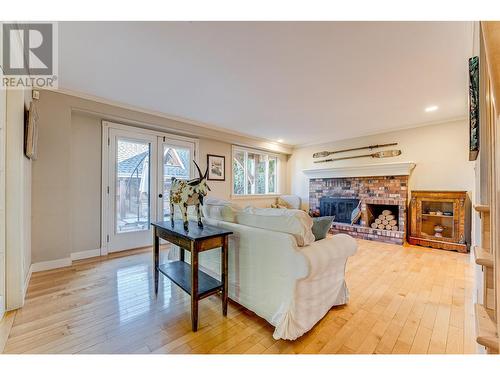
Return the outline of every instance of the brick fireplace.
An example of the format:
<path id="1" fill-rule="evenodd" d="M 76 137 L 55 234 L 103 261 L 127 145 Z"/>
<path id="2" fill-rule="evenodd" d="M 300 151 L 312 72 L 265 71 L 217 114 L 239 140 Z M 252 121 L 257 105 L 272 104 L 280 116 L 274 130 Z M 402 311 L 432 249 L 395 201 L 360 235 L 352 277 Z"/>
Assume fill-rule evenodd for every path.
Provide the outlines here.
<path id="1" fill-rule="evenodd" d="M 403 244 L 406 234 L 406 215 L 408 196 L 408 175 L 399 175 L 397 176 L 348 177 L 322 178 L 311 178 L 309 184 L 309 206 L 312 212 L 321 216 L 328 216 L 332 215 L 336 217 L 331 229 L 331 233 L 346 233 L 354 237 L 398 244 Z M 373 228 L 372 225 L 384 210 L 391 211 L 392 229 L 385 229 Z M 360 202 L 361 218 L 354 224 L 350 223 L 351 212 Z"/>

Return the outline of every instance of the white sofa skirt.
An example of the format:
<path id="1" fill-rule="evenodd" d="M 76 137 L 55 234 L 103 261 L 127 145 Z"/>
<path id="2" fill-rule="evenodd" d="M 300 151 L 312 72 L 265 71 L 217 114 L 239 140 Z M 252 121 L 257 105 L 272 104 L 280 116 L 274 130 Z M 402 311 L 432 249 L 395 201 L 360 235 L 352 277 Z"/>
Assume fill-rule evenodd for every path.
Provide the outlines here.
<path id="1" fill-rule="evenodd" d="M 308 331 L 334 306 L 348 303 L 348 291 L 345 280 L 345 268 L 348 257 L 356 253 L 357 243 L 353 238 L 347 235 L 341 234 L 315 242 L 307 247 L 298 247 L 292 235 L 211 219 L 204 219 L 205 223 L 225 228 L 234 232 L 229 241 L 229 298 L 240 304 L 265 319 L 275 327 L 273 338 L 294 340 Z M 201 253 L 199 258 L 200 268 L 215 277 L 219 278 L 221 268 L 219 248 Z M 179 249 L 175 247 L 169 253 L 168 258 L 172 260 L 179 258 Z M 189 261 L 188 251 L 185 259 Z"/>

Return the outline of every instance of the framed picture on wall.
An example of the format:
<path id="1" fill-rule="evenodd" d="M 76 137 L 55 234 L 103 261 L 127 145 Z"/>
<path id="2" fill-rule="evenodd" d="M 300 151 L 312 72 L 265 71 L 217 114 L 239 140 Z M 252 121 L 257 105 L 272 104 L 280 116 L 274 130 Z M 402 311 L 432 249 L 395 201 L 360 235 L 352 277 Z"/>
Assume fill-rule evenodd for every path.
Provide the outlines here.
<path id="1" fill-rule="evenodd" d="M 208 175 L 208 180 L 219 181 L 225 181 L 225 156 L 213 155 L 209 154 L 207 155 Z"/>
<path id="2" fill-rule="evenodd" d="M 479 121 L 479 59 L 477 55 L 469 59 L 469 130 L 470 134 L 469 149 L 469 160 L 471 161 L 476 160 L 479 152 L 479 136 L 480 138 L 479 129 L 480 124 Z"/>

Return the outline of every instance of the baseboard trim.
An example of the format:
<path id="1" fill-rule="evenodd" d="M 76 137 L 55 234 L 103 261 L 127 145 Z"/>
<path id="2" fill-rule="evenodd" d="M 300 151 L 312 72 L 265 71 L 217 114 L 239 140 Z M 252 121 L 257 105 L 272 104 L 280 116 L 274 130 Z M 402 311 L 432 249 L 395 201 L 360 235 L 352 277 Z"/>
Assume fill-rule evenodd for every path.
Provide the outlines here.
<path id="1" fill-rule="evenodd" d="M 85 259 L 89 258 L 98 257 L 101 255 L 101 250 L 100 248 L 98 249 L 88 250 L 84 251 L 76 252 L 70 254 L 70 259 L 73 261 Z"/>
<path id="2" fill-rule="evenodd" d="M 31 267 L 32 272 L 38 272 L 50 270 L 64 267 L 71 266 L 72 262 L 71 258 L 61 258 L 63 259 L 58 259 L 50 261 L 41 262 L 33 263 Z"/>
<path id="3" fill-rule="evenodd" d="M 71 253 L 69 258 L 64 258 L 48 261 L 33 263 L 30 268 L 29 277 L 31 277 L 31 272 L 37 272 L 46 271 L 59 268 L 71 266 L 74 261 L 101 256 L 101 248 Z M 26 289 L 29 282 L 29 278 L 27 278 L 27 283 L 24 285 Z"/>

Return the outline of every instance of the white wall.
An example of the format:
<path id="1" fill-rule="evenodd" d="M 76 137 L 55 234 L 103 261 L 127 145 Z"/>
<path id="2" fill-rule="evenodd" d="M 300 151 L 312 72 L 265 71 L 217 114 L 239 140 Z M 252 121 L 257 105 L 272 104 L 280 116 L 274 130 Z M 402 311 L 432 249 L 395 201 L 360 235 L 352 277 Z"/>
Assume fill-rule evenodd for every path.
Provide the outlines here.
<path id="1" fill-rule="evenodd" d="M 74 113 L 71 117 L 71 158 L 70 171 L 71 175 L 69 188 L 71 201 L 71 248 L 72 252 L 86 251 L 100 248 L 100 235 L 101 225 L 100 220 L 101 200 L 96 198 L 101 196 L 101 135 L 100 118 Z"/>
<path id="2" fill-rule="evenodd" d="M 6 206 L 6 304 L 8 311 L 22 306 L 24 302 L 24 294 L 31 263 L 31 161 L 24 156 L 24 111 L 29 105 L 31 90 L 7 90 L 6 152 Z"/>
<path id="3" fill-rule="evenodd" d="M 5 152 L 6 112 L 6 91 L 0 88 L 0 320 L 2 319 L 5 309 L 5 228 L 5 160 Z M 1 39 L 2 33 L 0 30 L 0 50 L 1 48 Z M 3 75 L 0 69 L 0 80 Z"/>
<path id="4" fill-rule="evenodd" d="M 327 144 L 295 149 L 288 163 L 288 174 L 291 193 L 299 195 L 303 200 L 304 208 L 308 208 L 308 180 L 302 172 L 303 169 L 347 166 L 405 161 L 411 161 L 416 163 L 416 167 L 410 177 L 409 184 L 410 190 L 463 190 L 468 191 L 471 198 L 475 200 L 474 187 L 474 162 L 468 162 L 468 122 L 464 120 L 440 124 L 351 139 Z M 355 159 L 319 164 L 313 164 L 312 153 L 320 151 L 336 150 L 394 142 L 398 142 L 397 146 L 390 147 L 402 151 L 401 156 L 385 159 L 373 159 L 369 158 Z M 376 152 L 385 149 L 366 150 L 342 154 L 338 154 L 337 157 Z"/>
<path id="5" fill-rule="evenodd" d="M 24 114 L 31 100 L 31 89 L 2 89 L 5 101 L 5 150 L 1 150 L 5 157 L 5 239 L 5 304 L 7 311 L 23 306 L 26 287 L 29 280 L 31 261 L 31 161 L 24 156 Z M 23 54 L 21 38 L 18 33 L 19 38 L 15 39 L 10 51 L 16 59 L 20 59 Z"/>
<path id="6" fill-rule="evenodd" d="M 156 130 L 178 128 L 177 133 L 189 128 L 192 136 L 199 139 L 199 154 L 200 168 L 205 169 L 207 153 L 226 156 L 226 182 L 208 181 L 211 188 L 210 196 L 231 200 L 231 144 L 225 133 L 215 133 L 220 140 L 209 138 L 204 129 L 139 112 L 58 93 L 42 90 L 38 103 L 39 125 L 38 159 L 33 163 L 33 181 L 32 198 L 33 206 L 32 226 L 33 230 L 32 245 L 33 263 L 68 259 L 72 253 L 99 249 L 101 236 L 101 121 L 107 120 L 128 125 L 140 124 L 154 126 Z M 236 200 L 241 205 L 270 206 L 276 198 Z M 281 191 L 286 192 L 286 158 L 283 154 L 279 178 Z M 249 146 L 259 147 L 259 143 L 243 137 L 235 137 Z"/>

